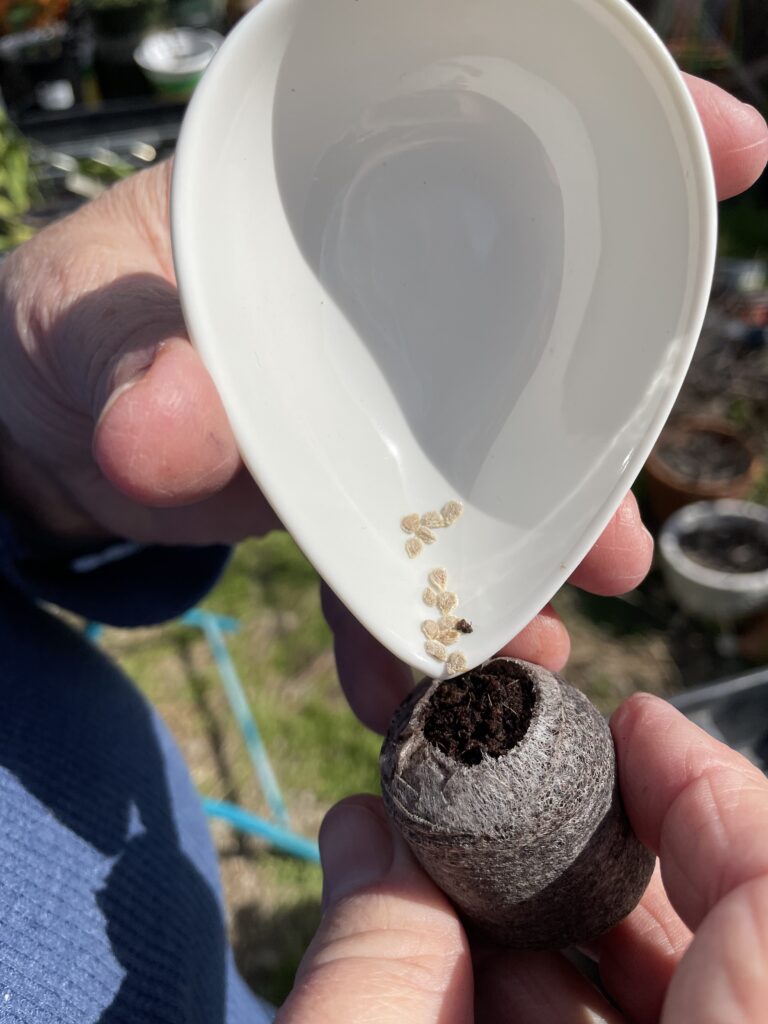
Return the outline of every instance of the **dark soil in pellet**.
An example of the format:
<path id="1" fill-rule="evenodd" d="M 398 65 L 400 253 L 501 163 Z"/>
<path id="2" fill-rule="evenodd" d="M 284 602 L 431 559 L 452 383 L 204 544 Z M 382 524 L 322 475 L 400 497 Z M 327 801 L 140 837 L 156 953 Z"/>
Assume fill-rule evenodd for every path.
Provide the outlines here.
<path id="1" fill-rule="evenodd" d="M 533 684 L 506 661 L 495 660 L 478 669 L 441 684 L 432 695 L 424 726 L 424 737 L 444 753 L 467 765 L 478 765 L 484 752 L 494 758 L 500 757 L 519 743 L 528 729 L 535 704 Z"/>
<path id="2" fill-rule="evenodd" d="M 692 481 L 722 481 L 737 478 L 748 470 L 752 461 L 751 454 L 738 439 L 710 431 L 703 430 L 680 437 L 672 437 L 667 441 L 662 441 L 658 450 L 658 455 L 662 462 L 675 472 Z"/>
<path id="3" fill-rule="evenodd" d="M 721 523 L 703 527 L 681 537 L 680 544 L 683 551 L 694 561 L 703 566 L 720 571 L 743 574 L 768 570 L 768 527 L 736 520 L 726 520 Z"/>

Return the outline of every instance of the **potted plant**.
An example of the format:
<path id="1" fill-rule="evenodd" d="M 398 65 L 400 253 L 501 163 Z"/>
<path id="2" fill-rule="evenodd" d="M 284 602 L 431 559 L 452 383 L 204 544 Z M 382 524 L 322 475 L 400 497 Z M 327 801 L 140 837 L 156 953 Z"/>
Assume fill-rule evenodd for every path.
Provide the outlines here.
<path id="1" fill-rule="evenodd" d="M 39 195 L 30 157 L 29 145 L 4 113 L 0 112 L 0 253 L 9 251 L 34 235 L 35 231 L 27 219 L 33 202 Z"/>
<path id="2" fill-rule="evenodd" d="M 749 502 L 722 500 L 691 504 L 673 514 L 661 530 L 658 547 L 662 571 L 669 590 L 682 609 L 693 617 L 725 625 L 732 625 L 768 608 L 768 507 Z"/>
<path id="3" fill-rule="evenodd" d="M 724 420 L 712 417 L 685 417 L 670 423 L 663 431 L 645 466 L 645 475 L 648 503 L 657 522 L 662 523 L 674 512 L 686 505 L 698 501 L 746 497 L 761 471 L 761 461 L 750 445 L 733 426 Z"/>

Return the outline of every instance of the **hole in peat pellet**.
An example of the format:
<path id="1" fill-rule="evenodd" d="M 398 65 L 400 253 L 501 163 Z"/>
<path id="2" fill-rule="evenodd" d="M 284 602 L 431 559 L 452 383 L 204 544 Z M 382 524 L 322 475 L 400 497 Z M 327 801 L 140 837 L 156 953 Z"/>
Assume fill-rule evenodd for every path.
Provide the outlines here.
<path id="1" fill-rule="evenodd" d="M 496 759 L 519 743 L 528 729 L 535 704 L 533 683 L 508 662 L 498 660 L 440 685 L 431 696 L 423 730 L 425 738 L 444 753 L 467 765 L 478 765 L 484 752 Z"/>

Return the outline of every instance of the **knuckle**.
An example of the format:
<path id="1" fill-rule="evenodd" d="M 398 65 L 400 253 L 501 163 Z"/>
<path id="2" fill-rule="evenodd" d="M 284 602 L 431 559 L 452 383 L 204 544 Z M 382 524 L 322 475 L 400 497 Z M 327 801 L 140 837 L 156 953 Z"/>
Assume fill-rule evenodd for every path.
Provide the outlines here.
<path id="1" fill-rule="evenodd" d="M 732 889 L 768 871 L 768 851 L 762 838 L 768 825 L 768 784 L 756 767 L 729 751 L 726 760 L 717 755 L 689 779 L 670 805 L 663 821 L 660 836 L 660 853 L 663 865 L 666 859 L 676 864 L 679 875 L 685 878 L 690 899 L 698 914 L 703 914 Z"/>

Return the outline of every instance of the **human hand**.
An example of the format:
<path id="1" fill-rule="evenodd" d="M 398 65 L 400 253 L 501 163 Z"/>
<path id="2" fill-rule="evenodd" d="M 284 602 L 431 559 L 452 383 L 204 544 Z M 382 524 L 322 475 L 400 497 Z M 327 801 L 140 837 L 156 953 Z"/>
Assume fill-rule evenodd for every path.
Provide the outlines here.
<path id="1" fill-rule="evenodd" d="M 705 734 L 664 701 L 641 694 L 627 701 L 612 719 L 622 793 L 629 818 L 642 841 L 659 855 L 661 867 L 636 910 L 593 945 L 610 1003 L 558 952 L 518 952 L 491 947 L 474 936 L 468 938 L 448 901 L 420 869 L 400 837 L 392 831 L 379 800 L 357 796 L 335 807 L 326 818 L 320 836 L 324 876 L 324 918 L 297 974 L 294 989 L 275 1024 L 388 1024 L 492 1024 L 510 1021 L 520 1024 L 754 1024 L 764 1021 L 768 997 L 768 780 L 743 758 Z"/>
<path id="2" fill-rule="evenodd" d="M 142 542 L 199 544 L 235 541 L 280 525 L 242 465 L 224 411 L 212 383 L 187 338 L 175 287 L 168 222 L 170 169 L 167 163 L 128 180 L 73 216 L 47 229 L 11 256 L 0 270 L 0 429 L 0 481 L 10 497 L 52 531 L 70 537 L 120 536 Z M 335 635 L 340 678 L 353 708 L 367 725 L 384 730 L 393 709 L 412 687 L 411 673 L 361 629 L 328 591 L 323 602 Z M 689 83 L 708 133 L 721 198 L 743 190 L 760 174 L 768 156 L 768 130 L 760 115 L 713 86 L 692 78 Z M 653 547 L 630 494 L 571 582 L 598 594 L 616 594 L 633 588 L 647 572 Z M 559 670 L 567 658 L 570 643 L 565 628 L 551 609 L 546 609 L 503 651 Z"/>

